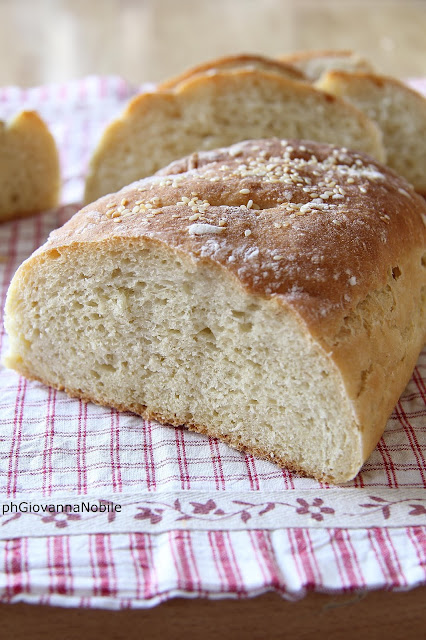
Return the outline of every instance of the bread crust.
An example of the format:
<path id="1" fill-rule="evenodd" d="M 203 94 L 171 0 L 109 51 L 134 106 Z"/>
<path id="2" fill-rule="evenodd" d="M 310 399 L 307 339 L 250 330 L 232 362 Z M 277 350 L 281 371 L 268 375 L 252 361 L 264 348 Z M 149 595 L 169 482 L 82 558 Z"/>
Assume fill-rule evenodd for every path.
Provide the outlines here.
<path id="1" fill-rule="evenodd" d="M 291 65 L 276 59 L 260 55 L 248 54 L 240 54 L 238 55 L 226 56 L 210 60 L 190 68 L 178 75 L 168 79 L 157 86 L 161 90 L 167 90 L 174 89 L 180 84 L 188 79 L 197 75 L 215 72 L 228 69 L 235 70 L 241 68 L 253 68 L 277 73 L 291 79 L 303 81 L 307 80 L 302 71 Z"/>

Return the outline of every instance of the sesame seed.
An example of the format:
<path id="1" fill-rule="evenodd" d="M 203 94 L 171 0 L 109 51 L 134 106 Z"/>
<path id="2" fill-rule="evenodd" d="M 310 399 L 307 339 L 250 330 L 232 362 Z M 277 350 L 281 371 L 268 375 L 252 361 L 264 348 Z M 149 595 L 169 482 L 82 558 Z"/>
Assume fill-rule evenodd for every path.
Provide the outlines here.
<path id="1" fill-rule="evenodd" d="M 355 276 L 352 276 L 349 280 L 349 284 L 352 286 L 356 285 L 357 281 Z"/>
<path id="2" fill-rule="evenodd" d="M 253 232 L 249 229 L 247 229 L 244 231 L 244 235 L 247 237 L 251 235 L 252 233 Z"/>
<path id="3" fill-rule="evenodd" d="M 284 258 L 284 256 L 282 255 L 275 255 L 274 257 L 273 255 L 273 260 L 276 261 L 278 261 Z"/>
<path id="4" fill-rule="evenodd" d="M 253 204 L 253 200 L 249 200 L 247 204 L 247 209 L 250 209 L 251 208 Z"/>
<path id="5" fill-rule="evenodd" d="M 239 192 L 239 193 L 244 194 L 249 194 L 250 192 L 250 190 L 246 188 L 242 189 Z"/>
<path id="6" fill-rule="evenodd" d="M 401 188 L 398 188 L 398 192 L 405 196 L 410 197 L 408 192 Z"/>
<path id="7" fill-rule="evenodd" d="M 192 215 L 188 218 L 190 221 L 194 221 L 197 220 L 200 216 L 200 214 L 198 213 L 196 213 Z"/>
<path id="8" fill-rule="evenodd" d="M 140 210 L 140 206 L 137 205 L 133 207 L 132 212 L 133 213 L 138 213 Z"/>

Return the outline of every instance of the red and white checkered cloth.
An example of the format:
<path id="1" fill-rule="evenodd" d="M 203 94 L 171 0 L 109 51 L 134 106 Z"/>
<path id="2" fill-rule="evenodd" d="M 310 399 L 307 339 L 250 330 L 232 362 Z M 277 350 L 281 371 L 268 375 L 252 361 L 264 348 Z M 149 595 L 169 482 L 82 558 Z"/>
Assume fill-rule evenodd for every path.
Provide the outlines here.
<path id="1" fill-rule="evenodd" d="M 238 452 L 213 439 L 76 400 L 0 367 L 0 594 L 3 602 L 23 601 L 71 606 L 122 607 L 148 607 L 174 596 L 243 597 L 274 590 L 289 598 L 299 598 L 308 590 L 335 592 L 372 588 L 405 589 L 426 583 L 426 351 L 422 353 L 412 378 L 391 417 L 381 441 L 355 480 L 339 488 L 299 477 L 268 462 Z M 0 226 L 0 311 L 2 315 L 8 283 L 19 264 L 76 210 L 81 193 L 88 159 L 105 124 L 120 111 L 137 89 L 115 77 L 91 77 L 73 83 L 26 90 L 14 88 L 0 89 L 0 119 L 6 119 L 23 108 L 36 108 L 50 125 L 60 148 L 64 186 L 62 208 Z M 7 350 L 7 337 L 2 329 L 0 336 L 0 354 Z M 426 82 L 416 81 L 416 88 L 426 91 Z M 64 504 L 71 505 L 68 511 L 60 512 Z"/>

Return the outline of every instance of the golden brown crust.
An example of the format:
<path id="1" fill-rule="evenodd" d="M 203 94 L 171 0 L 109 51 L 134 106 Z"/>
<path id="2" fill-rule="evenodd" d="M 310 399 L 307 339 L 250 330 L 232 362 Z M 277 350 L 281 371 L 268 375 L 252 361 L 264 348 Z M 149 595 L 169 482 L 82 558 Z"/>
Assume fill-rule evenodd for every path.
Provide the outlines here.
<path id="1" fill-rule="evenodd" d="M 296 80 L 305 81 L 306 78 L 302 71 L 291 65 L 282 61 L 264 56 L 251 54 L 241 54 L 237 55 L 227 56 L 210 60 L 190 68 L 178 75 L 168 79 L 157 86 L 161 90 L 168 89 L 166 90 L 174 89 L 181 83 L 194 76 L 218 70 L 246 68 L 249 67 L 274 72 L 289 78 Z"/>

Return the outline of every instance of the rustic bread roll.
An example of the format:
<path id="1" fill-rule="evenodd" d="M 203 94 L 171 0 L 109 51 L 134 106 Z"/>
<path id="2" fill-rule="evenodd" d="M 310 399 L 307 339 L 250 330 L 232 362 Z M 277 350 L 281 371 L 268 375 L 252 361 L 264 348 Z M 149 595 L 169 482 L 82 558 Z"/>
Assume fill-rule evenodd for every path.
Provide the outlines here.
<path id="1" fill-rule="evenodd" d="M 354 73 L 342 71 L 331 71 L 321 77 L 316 86 L 323 90 L 348 100 L 378 124 L 382 131 L 388 165 L 411 182 L 419 193 L 426 195 L 426 98 L 396 79 L 391 77 L 364 73 Z"/>
<path id="2" fill-rule="evenodd" d="M 313 82 L 319 79 L 322 74 L 330 70 L 341 70 L 367 72 L 373 72 L 374 70 L 370 62 L 359 55 L 349 50 L 322 50 L 314 51 L 302 51 L 291 54 L 281 55 L 278 59 L 283 62 L 299 69 L 309 80 Z"/>
<path id="3" fill-rule="evenodd" d="M 19 372 L 81 398 L 215 436 L 238 448 L 323 480 L 342 482 L 355 476 L 381 436 L 389 414 L 408 381 L 425 338 L 426 251 L 426 204 L 405 181 L 366 156 L 319 144 L 275 140 L 246 141 L 226 149 L 202 153 L 172 164 L 157 176 L 141 180 L 82 209 L 21 266 L 10 285 L 6 307 L 6 325 L 11 343 L 6 364 Z"/>
<path id="4" fill-rule="evenodd" d="M 89 202 L 109 192 L 113 192 L 135 180 L 153 173 L 173 160 L 198 150 L 212 149 L 246 139 L 278 136 L 310 139 L 329 142 L 367 152 L 380 160 L 384 158 L 380 131 L 366 116 L 346 101 L 329 96 L 307 84 L 258 70 L 242 69 L 238 71 L 224 71 L 211 76 L 207 74 L 196 76 L 179 85 L 175 91 L 156 91 L 140 95 L 131 101 L 123 115 L 108 126 L 92 158 L 86 183 L 85 201 Z"/>
<path id="5" fill-rule="evenodd" d="M 222 70 L 237 70 L 243 68 L 247 68 L 273 72 L 288 78 L 295 80 L 305 81 L 306 78 L 302 71 L 291 65 L 276 59 L 259 55 L 247 54 L 240 54 L 213 59 L 188 69 L 182 73 L 165 81 L 159 85 L 158 89 L 174 89 L 180 84 L 188 79 L 197 75 L 208 73 L 214 73 Z"/>
<path id="6" fill-rule="evenodd" d="M 23 111 L 8 123 L 0 121 L 0 221 L 26 216 L 55 206 L 58 202 L 60 183 L 59 162 L 57 150 L 53 137 L 44 122 L 35 111 Z"/>

